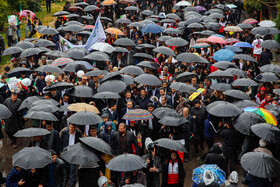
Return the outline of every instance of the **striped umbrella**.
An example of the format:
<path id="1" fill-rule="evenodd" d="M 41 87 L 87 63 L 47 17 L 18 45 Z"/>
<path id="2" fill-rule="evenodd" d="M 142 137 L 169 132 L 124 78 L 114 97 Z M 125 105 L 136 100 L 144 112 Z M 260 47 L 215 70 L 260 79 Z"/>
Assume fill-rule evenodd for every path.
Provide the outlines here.
<path id="1" fill-rule="evenodd" d="M 149 111 L 141 109 L 133 109 L 135 110 L 131 110 L 126 113 L 123 117 L 123 119 L 132 121 L 143 120 L 153 119 L 153 116 Z"/>
<path id="2" fill-rule="evenodd" d="M 191 47 L 194 48 L 206 48 L 211 46 L 207 43 L 198 43 L 196 44 L 195 44 Z"/>
<path id="3" fill-rule="evenodd" d="M 59 58 L 55 60 L 51 63 L 51 65 L 56 66 L 62 66 L 67 64 L 71 62 L 73 62 L 75 61 L 70 58 Z"/>
<path id="4" fill-rule="evenodd" d="M 273 115 L 267 110 L 262 108 L 254 107 L 247 107 L 243 109 L 246 112 L 253 112 L 257 114 L 258 114 L 264 118 L 266 122 L 275 126 L 277 126 L 277 121 Z"/>
<path id="5" fill-rule="evenodd" d="M 249 19 L 247 19 L 242 22 L 242 23 L 246 23 L 251 24 L 257 23 L 259 22 L 255 19 L 251 18 Z"/>

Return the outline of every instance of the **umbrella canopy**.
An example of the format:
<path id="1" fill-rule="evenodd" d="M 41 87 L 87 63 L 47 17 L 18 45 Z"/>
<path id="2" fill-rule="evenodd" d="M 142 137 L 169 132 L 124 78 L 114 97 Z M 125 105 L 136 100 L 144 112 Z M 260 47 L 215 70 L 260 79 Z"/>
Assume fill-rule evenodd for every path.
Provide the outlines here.
<path id="1" fill-rule="evenodd" d="M 233 87 L 229 84 L 225 83 L 216 83 L 210 86 L 210 88 L 214 90 L 223 91 L 231 90 L 232 88 Z"/>
<path id="2" fill-rule="evenodd" d="M 21 41 L 19 42 L 14 46 L 19 47 L 22 49 L 34 48 L 35 47 L 34 44 L 28 41 Z"/>
<path id="3" fill-rule="evenodd" d="M 135 82 L 146 85 L 153 86 L 157 86 L 162 84 L 160 80 L 155 76 L 150 74 L 144 74 L 140 75 L 135 78 L 134 77 Z"/>
<path id="4" fill-rule="evenodd" d="M 192 78 L 197 76 L 197 74 L 196 73 L 188 72 L 182 72 L 184 73 L 180 73 L 176 78 L 176 81 L 179 82 L 187 82 L 191 80 L 189 79 L 193 79 Z"/>
<path id="5" fill-rule="evenodd" d="M 40 111 L 53 113 L 58 111 L 60 109 L 56 106 L 50 105 L 34 105 L 31 107 L 30 108 L 28 112 L 35 111 Z"/>
<path id="6" fill-rule="evenodd" d="M 92 164 L 97 163 L 99 160 L 97 156 L 85 145 L 81 143 L 76 143 L 76 144 L 65 147 L 61 154 L 61 157 L 69 163 L 71 164 L 75 164 L 84 166 L 88 166 Z"/>
<path id="7" fill-rule="evenodd" d="M 83 138 L 79 138 L 81 142 L 82 142 L 88 146 L 101 152 L 109 155 L 113 156 L 113 151 L 110 146 L 109 144 L 108 144 L 103 140 L 99 138 L 93 137 L 85 137 Z"/>
<path id="8" fill-rule="evenodd" d="M 193 29 L 195 29 L 193 28 L 200 29 L 204 27 L 202 24 L 198 23 L 192 23 L 188 25 L 187 28 Z"/>
<path id="9" fill-rule="evenodd" d="M 85 76 L 94 77 L 99 77 L 97 76 L 108 74 L 108 71 L 104 70 L 92 70 L 94 71 L 90 71 L 85 74 Z"/>
<path id="10" fill-rule="evenodd" d="M 1 54 L 5 56 L 6 55 L 11 55 L 23 52 L 23 49 L 19 47 L 13 46 L 11 47 L 10 47 L 4 50 L 3 54 Z"/>
<path id="11" fill-rule="evenodd" d="M 144 74 L 144 71 L 139 67 L 132 65 L 128 66 L 127 66 L 120 70 L 121 73 L 127 73 L 125 74 L 135 75 L 135 76 Z"/>
<path id="12" fill-rule="evenodd" d="M 223 71 L 219 70 L 221 71 L 216 71 L 209 74 L 208 77 L 209 78 L 234 78 L 234 76 L 228 72 L 224 71 Z"/>
<path id="13" fill-rule="evenodd" d="M 67 120 L 69 123 L 77 125 L 95 125 L 100 123 L 103 122 L 103 121 L 100 116 L 95 113 L 94 113 L 90 111 L 80 111 L 70 116 Z"/>
<path id="14" fill-rule="evenodd" d="M 231 61 L 233 60 L 233 56 L 235 56 L 235 53 L 227 49 L 220 49 L 220 50 L 214 53 L 213 55 L 213 59 L 217 61 Z"/>
<path id="15" fill-rule="evenodd" d="M 37 55 L 42 52 L 39 48 L 29 48 L 27 49 L 26 49 L 21 53 L 20 58 L 28 57 L 32 56 Z"/>
<path id="16" fill-rule="evenodd" d="M 84 28 L 79 25 L 75 24 L 69 24 L 68 26 L 64 27 L 64 31 L 73 32 L 77 33 L 84 30 Z"/>
<path id="17" fill-rule="evenodd" d="M 260 69 L 261 72 L 267 72 L 280 73 L 280 66 L 275 64 L 269 64 L 262 66 Z"/>
<path id="18" fill-rule="evenodd" d="M 245 171 L 249 173 L 254 176 L 262 178 L 271 178 L 278 177 L 280 174 L 279 167 L 280 169 L 280 162 L 266 153 L 260 152 L 248 152 L 241 157 L 241 164 Z"/>
<path id="19" fill-rule="evenodd" d="M 261 42 L 260 46 L 266 49 L 275 50 L 279 49 L 280 47 L 280 45 L 277 41 L 273 40 L 266 40 L 262 42 Z"/>
<path id="20" fill-rule="evenodd" d="M 123 83 L 124 81 L 126 85 L 129 85 L 134 84 L 134 80 L 132 76 L 128 75 L 123 75 L 125 74 L 121 75 L 122 77 L 121 81 L 122 79 Z"/>
<path id="21" fill-rule="evenodd" d="M 13 77 L 14 76 L 19 77 L 21 73 L 26 74 L 31 74 L 31 70 L 27 68 L 19 67 L 17 68 L 15 68 L 10 71 L 7 75 L 9 76 L 7 77 Z"/>
<path id="22" fill-rule="evenodd" d="M 280 89 L 273 89 L 273 93 L 278 94 L 276 95 L 280 95 Z"/>
<path id="23" fill-rule="evenodd" d="M 246 23 L 241 23 L 237 25 L 239 27 L 243 29 L 251 29 L 254 27 L 250 24 Z"/>
<path id="24" fill-rule="evenodd" d="M 259 115 L 255 113 L 249 112 L 244 112 L 238 116 L 239 117 L 235 119 L 233 125 L 237 131 L 238 131 L 243 134 L 247 135 L 251 135 L 252 134 L 251 129 L 252 126 L 258 123 L 265 123 L 265 120 Z"/>
<path id="25" fill-rule="evenodd" d="M 114 47 L 107 43 L 96 43 L 92 45 L 91 48 L 91 49 L 100 51 L 102 52 L 111 53 L 115 51 Z"/>
<path id="26" fill-rule="evenodd" d="M 71 95 L 75 96 L 76 97 L 89 98 L 93 96 L 93 91 L 91 87 L 86 86 L 82 85 L 83 86 L 75 86 L 74 88 L 70 89 L 68 93 Z"/>
<path id="27" fill-rule="evenodd" d="M 71 111 L 79 112 L 82 111 L 88 111 L 98 114 L 100 113 L 98 109 L 94 106 L 89 104 L 83 103 L 76 103 L 69 105 L 67 108 Z"/>
<path id="28" fill-rule="evenodd" d="M 123 92 L 126 88 L 126 84 L 122 81 L 118 80 L 109 80 L 104 82 L 97 88 L 97 92 L 103 92 L 107 91 L 112 92 L 119 93 Z"/>
<path id="29" fill-rule="evenodd" d="M 170 116 L 167 116 L 163 117 L 163 118 L 159 120 L 159 124 L 160 123 L 167 126 L 179 126 L 183 124 L 188 122 L 188 120 L 184 118 L 181 117 L 181 118 L 174 117 Z"/>
<path id="30" fill-rule="evenodd" d="M 269 34 L 273 35 L 278 34 L 280 33 L 280 30 L 276 28 L 272 27 L 268 28 L 270 30 Z"/>
<path id="31" fill-rule="evenodd" d="M 124 172 L 137 170 L 142 168 L 146 167 L 146 164 L 140 156 L 132 154 L 130 154 L 124 153 L 126 154 L 119 155 L 110 160 L 106 166 L 106 168 L 111 169 L 109 170 Z"/>
<path id="32" fill-rule="evenodd" d="M 250 43 L 246 42 L 238 42 L 233 45 L 234 47 L 247 48 L 253 48 L 253 47 Z"/>
<path id="33" fill-rule="evenodd" d="M 148 61 L 142 61 L 136 65 L 138 66 L 152 69 L 157 69 L 156 64 Z"/>
<path id="34" fill-rule="evenodd" d="M 275 82 L 279 80 L 279 78 L 275 73 L 269 72 L 265 72 L 263 73 L 262 73 L 256 76 L 255 79 L 256 80 L 260 82 Z"/>
<path id="35" fill-rule="evenodd" d="M 56 66 L 62 66 L 67 64 L 71 62 L 75 62 L 70 58 L 57 58 L 57 59 L 53 61 L 51 65 Z"/>
<path id="36" fill-rule="evenodd" d="M 55 83 L 50 85 L 44 88 L 44 91 L 48 91 L 63 90 L 69 88 L 75 87 L 73 85 L 73 84 L 68 83 L 64 82 L 57 82 Z"/>
<path id="37" fill-rule="evenodd" d="M 166 116 L 171 116 L 180 118 L 178 117 L 180 117 L 178 113 L 174 110 L 166 107 L 160 107 L 156 109 L 152 112 L 154 116 L 155 115 L 158 119 L 161 119 Z"/>
<path id="38" fill-rule="evenodd" d="M 148 61 L 148 59 L 152 60 L 155 58 L 153 56 L 146 53 L 135 53 L 133 56 L 133 57 L 138 58 L 147 59 Z"/>
<path id="39" fill-rule="evenodd" d="M 232 44 L 238 42 L 239 42 L 241 41 L 235 38 L 229 38 L 225 39 L 224 45 L 225 44 Z"/>
<path id="40" fill-rule="evenodd" d="M 163 54 L 169 56 L 176 56 L 173 50 L 169 48 L 164 46 L 159 46 L 161 47 L 158 47 L 152 50 L 155 52 Z"/>
<path id="41" fill-rule="evenodd" d="M 33 103 L 35 101 L 43 99 L 41 98 L 43 97 L 35 96 L 29 96 L 31 97 L 27 97 L 21 104 L 18 109 L 18 111 L 19 111 L 30 106 L 32 102 Z M 0 115 L 0 119 L 4 119 L 5 118 L 1 118 L 4 116 L 1 117 Z M 0 105 L 1 106 L 0 109 L 3 108 L 1 104 Z"/>
<path id="42" fill-rule="evenodd" d="M 158 39 L 158 41 L 165 42 L 173 37 L 171 36 L 160 36 Z"/>
<path id="43" fill-rule="evenodd" d="M 202 62 L 201 60 L 196 54 L 192 53 L 188 53 L 184 52 L 186 53 L 180 53 L 180 54 L 176 56 L 176 60 L 178 61 L 190 63 L 198 63 Z"/>
<path id="44" fill-rule="evenodd" d="M 205 171 L 209 170 L 212 171 L 212 172 L 214 176 L 214 182 L 220 184 L 218 185 L 222 185 L 225 181 L 225 175 L 226 175 L 224 171 L 219 168 L 216 164 L 204 164 L 200 166 L 199 167 L 194 169 L 193 172 L 192 180 L 196 183 L 204 183 L 203 176 Z"/>
<path id="45" fill-rule="evenodd" d="M 238 90 L 228 90 L 224 92 L 223 93 L 223 94 L 234 98 L 237 99 L 245 100 L 249 100 L 251 99 L 249 95 L 242 91 Z"/>
<path id="46" fill-rule="evenodd" d="M 55 66 L 51 65 L 44 65 L 42 66 L 38 67 L 40 68 L 35 69 L 35 71 L 44 72 L 56 73 L 60 74 L 64 74 L 64 72 L 59 68 Z"/>
<path id="47" fill-rule="evenodd" d="M 36 47 L 54 47 L 57 45 L 55 43 L 49 40 L 45 39 L 41 39 L 37 40 L 37 42 L 35 44 Z"/>
<path id="48" fill-rule="evenodd" d="M 183 92 L 191 93 L 196 92 L 196 88 L 191 85 L 190 85 L 183 83 L 179 82 L 175 82 L 171 84 L 170 88 L 172 88 L 178 91 Z"/>
<path id="49" fill-rule="evenodd" d="M 100 99 L 116 99 L 121 98 L 119 94 L 117 93 L 105 91 L 106 92 L 102 92 L 96 93 L 93 97 L 93 98 Z"/>
<path id="50" fill-rule="evenodd" d="M 248 78 L 239 78 L 241 79 L 236 79 L 236 80 L 232 82 L 232 86 L 245 86 L 243 87 L 252 86 L 258 86 L 259 84 L 253 80 L 252 80 Z"/>
<path id="51" fill-rule="evenodd" d="M 251 33 L 255 35 L 257 34 L 262 35 L 268 35 L 270 31 L 268 28 L 264 27 L 256 27 L 252 29 Z"/>
<path id="52" fill-rule="evenodd" d="M 68 63 L 62 70 L 66 72 L 74 72 L 74 73 L 80 70 L 87 71 L 87 68 L 83 65 L 78 63 L 72 62 L 74 63 Z"/>
<path id="53" fill-rule="evenodd" d="M 226 42 L 225 41 L 223 38 L 216 36 L 211 36 L 207 38 L 207 42 L 208 41 L 212 43 L 218 43 L 222 44 Z"/>
<path id="54" fill-rule="evenodd" d="M 70 13 L 66 11 L 59 11 L 55 13 L 54 12 L 53 16 L 58 16 L 69 15 Z"/>
<path id="55" fill-rule="evenodd" d="M 181 18 L 176 14 L 174 13 L 170 13 L 166 15 L 166 18 L 174 19 L 175 20 L 179 20 L 180 22 Z"/>
<path id="56" fill-rule="evenodd" d="M 277 121 L 273 115 L 267 110 L 262 108 L 254 107 L 247 107 L 243 109 L 245 111 L 252 112 L 257 114 L 261 116 L 265 119 L 266 123 L 272 124 L 272 125 L 276 126 L 278 122 Z"/>
<path id="57" fill-rule="evenodd" d="M 70 48 L 66 53 L 67 56 L 75 60 L 82 60 L 88 53 L 86 49 L 85 48 L 75 47 L 74 48 Z"/>
<path id="58" fill-rule="evenodd" d="M 99 8 L 97 6 L 93 5 L 89 5 L 85 7 L 83 11 L 85 12 L 89 12 L 97 10 L 99 10 Z"/>
<path id="59" fill-rule="evenodd" d="M 235 117 L 239 115 L 244 111 L 242 110 L 235 105 L 227 102 L 223 102 L 216 105 L 215 107 L 207 108 L 207 110 L 211 115 L 219 117 Z"/>
<path id="60" fill-rule="evenodd" d="M 88 55 L 84 56 L 84 59 L 92 60 L 97 61 L 104 61 L 102 62 L 110 61 L 109 56 L 105 53 L 98 51 L 94 51 L 96 52 L 93 52 Z"/>
<path id="61" fill-rule="evenodd" d="M 258 23 L 258 25 L 262 27 L 275 27 L 276 25 L 277 24 L 273 21 L 269 20 L 264 20 Z"/>
<path id="62" fill-rule="evenodd" d="M 51 153 L 48 151 L 44 149 L 37 147 L 26 147 L 24 148 L 12 156 L 13 162 L 13 166 L 18 166 L 24 169 L 40 168 L 44 168 L 47 164 L 51 163 L 52 161 Z"/>
<path id="63" fill-rule="evenodd" d="M 118 39 L 114 42 L 114 45 L 125 46 L 135 46 L 135 43 L 133 42 L 134 41 L 128 38 L 120 38 Z"/>
<path id="64" fill-rule="evenodd" d="M 168 138 L 163 138 L 156 140 L 155 143 L 157 146 L 162 147 L 164 148 L 173 150 L 182 152 L 187 153 L 187 151 L 184 146 L 184 145 L 178 142 L 179 141 L 172 140 Z"/>
<path id="65" fill-rule="evenodd" d="M 165 42 L 167 44 L 165 45 L 174 46 L 180 47 L 188 45 L 189 42 L 182 38 L 178 37 L 173 37 L 175 38 L 172 38 L 168 40 Z"/>
<path id="66" fill-rule="evenodd" d="M 142 184 L 136 183 L 132 184 L 128 184 L 123 186 L 124 187 L 146 187 Z"/>
<path id="67" fill-rule="evenodd" d="M 114 22 L 119 23 L 123 23 L 127 24 L 131 23 L 131 20 L 130 20 L 126 18 L 120 18 L 118 19 Z"/>
<path id="68" fill-rule="evenodd" d="M 110 6 L 114 4 L 116 4 L 118 3 L 113 0 L 104 0 L 101 4 L 104 6 Z"/>
<path id="69" fill-rule="evenodd" d="M 239 77 L 243 78 L 248 77 L 247 73 L 242 70 L 241 70 L 238 68 L 229 68 L 224 71 L 228 72 L 231 73 L 231 74 L 236 76 Z M 216 62 L 214 65 L 217 64 Z"/>
<path id="70" fill-rule="evenodd" d="M 37 111 L 31 111 L 27 113 L 24 117 L 25 118 L 35 119 L 39 120 L 54 121 L 58 121 L 58 118 L 57 120 L 56 116 L 49 112 Z"/>
<path id="71" fill-rule="evenodd" d="M 255 19 L 251 18 L 248 19 L 244 20 L 242 23 L 252 24 L 257 23 L 259 22 Z"/>
<path id="72" fill-rule="evenodd" d="M 1 104 L 0 105 L 0 120 L 6 119 L 11 117 L 12 115 L 12 113 L 10 111 L 5 105 Z"/>
<path id="73" fill-rule="evenodd" d="M 154 34 L 163 32 L 164 30 L 162 27 L 156 24 L 147 24 L 140 30 L 144 33 L 152 33 Z"/>
<path id="74" fill-rule="evenodd" d="M 248 107 L 257 107 L 261 106 L 257 103 L 250 100 L 241 100 L 243 101 L 239 101 L 232 103 L 234 104 L 238 107 L 242 109 Z"/>
<path id="75" fill-rule="evenodd" d="M 278 143 L 279 145 L 280 141 L 279 138 L 280 132 L 279 128 L 276 127 L 270 124 L 269 124 L 262 122 L 258 122 L 258 123 L 251 127 L 251 129 L 255 135 L 256 134 L 259 137 L 269 142 L 274 143 Z"/>
<path id="76" fill-rule="evenodd" d="M 28 128 L 26 129 L 20 130 L 13 135 L 15 137 L 27 137 L 42 136 L 50 134 L 51 132 L 43 128 Z"/>
<path id="77" fill-rule="evenodd" d="M 131 6 L 127 7 L 123 10 L 132 11 L 138 11 L 140 9 L 138 7 L 134 6 Z"/>
<path id="78" fill-rule="evenodd" d="M 177 3 L 176 2 L 175 6 L 179 7 L 183 6 L 181 7 L 192 6 L 190 2 L 186 1 L 181 1 Z"/>
<path id="79" fill-rule="evenodd" d="M 224 70 L 228 69 L 229 68 L 238 68 L 234 63 L 227 61 L 221 61 L 214 63 L 213 66 L 219 69 Z"/>
<path id="80" fill-rule="evenodd" d="M 57 51 L 50 51 L 44 54 L 46 55 L 53 58 L 58 58 L 62 57 L 66 59 L 68 59 L 65 57 L 68 57 L 64 52 L 56 50 Z M 54 63 L 54 61 L 58 60 L 56 59 L 51 63 Z M 74 61 L 72 59 L 69 60 Z"/>
<path id="81" fill-rule="evenodd" d="M 222 26 L 218 23 L 214 22 L 207 22 L 205 25 L 205 27 L 209 28 L 207 29 L 215 30 L 219 30 L 221 27 Z M 212 39 L 210 39 L 212 40 L 208 42 L 214 41 L 216 41 Z M 218 41 L 221 42 L 222 42 L 222 40 Z M 212 42 L 214 43 L 216 42 Z"/>
<path id="82" fill-rule="evenodd" d="M 122 78 L 122 76 L 121 76 L 119 71 L 117 71 L 115 72 L 109 73 L 104 76 L 99 82 L 104 82 L 108 80 L 121 80 Z"/>
<path id="83" fill-rule="evenodd" d="M 130 110 L 127 112 L 126 113 L 123 117 L 122 119 L 133 121 L 144 120 L 153 119 L 153 115 L 148 111 L 143 109 L 132 109 L 134 110 Z"/>
<path id="84" fill-rule="evenodd" d="M 148 16 L 153 15 L 153 12 L 149 10 L 145 10 L 141 12 L 143 13 L 141 14 Z"/>
<path id="85" fill-rule="evenodd" d="M 41 98 L 37 99 L 33 97 L 30 97 L 34 100 L 31 100 L 31 102 L 28 107 L 32 107 L 38 105 L 49 105 L 58 106 L 59 104 L 56 100 L 52 99 L 45 99 Z"/>

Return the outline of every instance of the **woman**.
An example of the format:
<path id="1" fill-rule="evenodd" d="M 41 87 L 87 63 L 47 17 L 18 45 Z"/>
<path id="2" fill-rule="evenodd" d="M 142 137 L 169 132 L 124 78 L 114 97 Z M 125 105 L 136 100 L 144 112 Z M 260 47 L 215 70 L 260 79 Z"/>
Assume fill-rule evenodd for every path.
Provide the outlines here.
<path id="1" fill-rule="evenodd" d="M 183 164 L 176 151 L 171 151 L 171 153 L 170 157 L 166 162 L 163 168 L 162 180 L 162 184 L 161 187 L 183 187 L 184 183 L 185 173 L 184 169 Z"/>

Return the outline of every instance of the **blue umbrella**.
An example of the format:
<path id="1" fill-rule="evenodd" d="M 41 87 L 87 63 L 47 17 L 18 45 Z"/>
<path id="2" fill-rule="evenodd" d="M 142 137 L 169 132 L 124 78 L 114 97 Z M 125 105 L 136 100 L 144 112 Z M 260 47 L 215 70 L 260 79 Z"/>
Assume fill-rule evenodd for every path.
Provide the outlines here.
<path id="1" fill-rule="evenodd" d="M 214 178 L 214 182 L 219 183 L 217 184 L 222 185 L 225 181 L 225 172 L 219 168 L 216 164 L 204 164 L 194 169 L 193 172 L 192 180 L 197 184 L 204 182 L 203 179 L 203 173 L 207 170 L 211 170 L 213 172 Z"/>
<path id="2" fill-rule="evenodd" d="M 223 35 L 217 34 L 212 35 L 210 36 L 215 36 L 220 37 L 224 39 L 225 37 Z"/>
<path id="3" fill-rule="evenodd" d="M 164 31 L 164 30 L 161 26 L 154 24 L 148 24 L 146 25 L 140 30 L 144 33 L 160 33 Z"/>
<path id="4" fill-rule="evenodd" d="M 238 48 L 240 47 L 236 47 L 229 45 L 227 45 L 223 47 L 223 49 L 227 49 L 233 52 L 237 53 L 238 52 L 242 52 L 242 49 Z"/>
<path id="5" fill-rule="evenodd" d="M 235 47 L 240 47 L 249 48 L 253 48 L 253 47 L 250 43 L 246 42 L 238 42 L 233 45 Z"/>
<path id="6" fill-rule="evenodd" d="M 235 54 L 235 53 L 227 49 L 220 49 L 220 50 L 214 53 L 213 58 L 214 60 L 219 61 L 231 61 L 234 59 L 232 58 Z"/>

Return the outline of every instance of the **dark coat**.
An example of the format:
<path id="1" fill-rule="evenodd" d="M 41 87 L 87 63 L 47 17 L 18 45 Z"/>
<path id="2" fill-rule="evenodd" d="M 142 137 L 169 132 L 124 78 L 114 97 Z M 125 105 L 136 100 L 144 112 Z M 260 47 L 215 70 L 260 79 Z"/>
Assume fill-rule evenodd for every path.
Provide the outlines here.
<path id="1" fill-rule="evenodd" d="M 190 113 L 191 116 L 196 116 L 196 119 L 195 117 L 194 121 L 196 125 L 196 130 L 199 131 L 203 130 L 204 128 L 204 122 L 207 116 L 207 112 L 205 107 L 203 106 L 199 107 L 201 108 L 196 108 L 195 106 L 191 108 Z"/>
<path id="2" fill-rule="evenodd" d="M 48 147 L 47 142 L 42 139 L 39 143 L 39 146 L 40 148 L 48 150 Z M 35 147 L 36 141 L 33 141 L 29 143 L 28 147 Z"/>
<path id="3" fill-rule="evenodd" d="M 209 155 L 208 153 L 204 162 L 206 164 L 217 164 L 217 166 L 219 166 L 223 171 L 227 171 L 227 163 L 225 158 L 222 154 L 214 153 L 209 153 Z"/>
<path id="4" fill-rule="evenodd" d="M 50 149 L 54 150 L 57 154 L 59 154 L 60 148 L 60 139 L 59 132 L 56 130 L 54 128 L 51 132 L 51 134 L 44 136 L 43 139 L 46 143 L 47 141 L 48 149 L 48 150 Z"/>
<path id="5" fill-rule="evenodd" d="M 250 187 L 271 187 L 274 185 L 268 180 L 270 179 L 256 177 L 248 173 L 247 173 L 245 177 L 245 184 L 248 184 L 249 186 Z"/>
<path id="6" fill-rule="evenodd" d="M 23 169 L 20 170 L 22 171 L 18 171 L 16 168 L 12 168 L 12 169 L 8 175 L 7 178 L 6 183 L 6 187 L 18 187 L 18 183 L 22 178 L 24 182 L 29 180 L 31 176 L 31 172 L 29 172 Z M 23 185 L 22 186 L 22 187 L 27 186 L 29 185 L 25 184 Z"/>
<path id="7" fill-rule="evenodd" d="M 269 51 L 264 51 L 261 53 L 260 60 L 260 66 L 267 65 L 265 64 L 270 64 L 270 61 L 273 60 L 273 56 L 271 52 Z"/>
<path id="8" fill-rule="evenodd" d="M 197 187 L 219 187 L 219 184 L 218 184 L 214 182 L 210 183 L 212 184 L 207 185 L 206 186 L 204 182 L 201 183 L 197 184 Z"/>
<path id="9" fill-rule="evenodd" d="M 140 95 L 138 96 L 137 96 L 136 100 L 136 104 L 140 106 L 140 108 L 145 109 L 147 109 L 147 105 L 150 101 L 150 100 L 149 96 L 147 96 L 144 98 L 143 99 Z"/>
<path id="10" fill-rule="evenodd" d="M 136 149 L 136 153 L 138 153 L 138 146 L 136 138 L 132 132 L 126 131 L 126 142 L 127 140 L 126 148 L 127 150 L 126 151 L 127 153 L 131 153 L 132 154 L 133 152 L 132 145 L 133 143 Z M 113 135 L 111 147 L 115 153 L 115 155 L 119 155 L 122 154 L 120 149 L 120 139 L 119 141 L 120 134 L 119 132 L 115 132 Z"/>
<path id="11" fill-rule="evenodd" d="M 66 130 L 62 132 L 61 137 L 60 147 L 61 151 L 66 147 L 69 145 L 69 130 Z M 79 131 L 76 130 L 75 139 L 75 144 L 79 142 L 79 138 L 83 136 L 82 135 Z"/>
<path id="12" fill-rule="evenodd" d="M 118 123 L 119 119 L 118 112 L 116 111 L 117 110 L 113 111 L 113 114 L 110 112 L 108 108 L 106 110 L 105 109 L 103 113 L 105 113 L 109 115 L 109 121 L 117 121 Z"/>
<path id="13" fill-rule="evenodd" d="M 137 175 L 136 183 L 143 184 L 145 187 L 146 185 L 146 176 L 143 172 L 139 171 L 138 171 L 136 175 Z M 124 184 L 125 186 L 125 181 L 128 177 L 130 180 L 132 178 L 132 174 L 133 176 L 132 172 L 126 172 L 124 176 L 120 183 L 122 187 Z M 134 184 L 135 183 L 131 183 L 131 180 L 130 181 L 129 185 L 130 184 Z"/>
<path id="14" fill-rule="evenodd" d="M 151 165 L 144 169 L 145 170 L 146 170 L 147 184 L 148 187 L 159 187 L 160 185 L 160 172 L 161 174 L 163 170 L 160 157 L 159 157 L 155 155 L 155 156 L 152 161 L 152 163 L 155 167 L 156 168 L 158 169 L 158 172 L 149 172 L 149 169 L 154 166 L 151 166 Z M 148 155 L 144 155 L 142 158 L 147 161 Z"/>
<path id="15" fill-rule="evenodd" d="M 80 168 L 78 171 L 79 186 L 82 187 L 88 187 L 93 186 L 91 187 L 96 186 L 96 187 L 98 186 L 97 182 L 99 177 L 100 168 L 98 167 L 94 168 Z"/>

